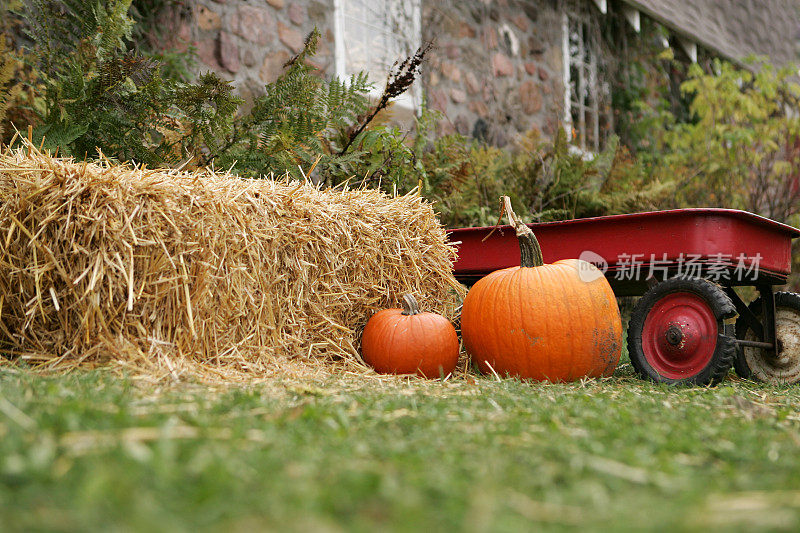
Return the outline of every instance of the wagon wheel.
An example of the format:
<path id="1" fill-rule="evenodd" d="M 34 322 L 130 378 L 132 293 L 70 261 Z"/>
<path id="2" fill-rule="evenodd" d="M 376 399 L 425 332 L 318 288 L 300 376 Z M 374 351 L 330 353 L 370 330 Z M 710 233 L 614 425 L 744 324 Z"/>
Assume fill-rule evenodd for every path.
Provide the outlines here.
<path id="1" fill-rule="evenodd" d="M 800 294 L 787 292 L 776 292 L 775 297 L 775 327 L 776 351 L 755 347 L 741 346 L 735 362 L 736 372 L 742 377 L 769 383 L 791 384 L 800 382 Z M 736 336 L 740 339 L 757 341 L 761 340 L 743 318 L 739 318 L 736 323 Z M 750 304 L 749 309 L 758 317 L 762 314 L 761 297 Z"/>
<path id="2" fill-rule="evenodd" d="M 736 315 L 735 306 L 719 286 L 702 279 L 673 278 L 658 284 L 645 293 L 635 306 L 629 323 L 627 344 L 630 360 L 636 371 L 644 378 L 663 383 L 693 385 L 715 384 L 723 379 L 733 364 L 736 352 L 735 340 L 725 334 L 724 319 Z"/>

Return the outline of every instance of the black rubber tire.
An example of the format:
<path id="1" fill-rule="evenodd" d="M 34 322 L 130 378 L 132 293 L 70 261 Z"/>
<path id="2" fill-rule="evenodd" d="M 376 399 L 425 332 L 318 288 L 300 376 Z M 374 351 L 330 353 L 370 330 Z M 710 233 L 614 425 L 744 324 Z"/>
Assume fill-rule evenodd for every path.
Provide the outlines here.
<path id="1" fill-rule="evenodd" d="M 703 279 L 677 277 L 659 283 L 646 292 L 639 300 L 634 308 L 628 325 L 627 342 L 628 351 L 632 366 L 642 378 L 659 383 L 688 386 L 697 386 L 714 385 L 723 380 L 730 370 L 736 356 L 736 346 L 731 329 L 724 324 L 724 320 L 737 315 L 734 304 L 718 285 Z M 677 292 L 691 292 L 703 299 L 716 318 L 719 333 L 714 353 L 706 366 L 695 375 L 680 379 L 673 379 L 662 375 L 652 367 L 642 347 L 642 334 L 646 318 L 656 302 L 665 296 Z"/>
<path id="2" fill-rule="evenodd" d="M 777 292 L 774 294 L 776 311 L 781 307 L 793 309 L 800 312 L 800 294 L 789 292 Z M 735 372 L 742 378 L 756 381 L 760 381 L 752 372 L 746 360 L 744 350 L 740 346 L 737 350 L 737 355 L 734 364 Z M 735 330 L 737 339 L 744 339 L 749 328 L 744 319 L 740 318 L 736 322 L 736 326 Z M 761 312 L 761 297 L 759 297 L 749 304 L 748 307 L 757 317 Z M 796 383 L 800 381 L 800 375 L 799 377 L 788 382 L 790 383 Z"/>

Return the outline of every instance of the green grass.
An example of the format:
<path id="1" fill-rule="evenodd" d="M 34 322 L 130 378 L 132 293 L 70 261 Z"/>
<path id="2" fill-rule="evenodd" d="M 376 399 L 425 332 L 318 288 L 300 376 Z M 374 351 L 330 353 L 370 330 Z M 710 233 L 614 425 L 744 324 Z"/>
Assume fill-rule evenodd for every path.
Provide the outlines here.
<path id="1" fill-rule="evenodd" d="M 294 382 L 216 387 L 184 383 L 157 388 L 97 370 L 47 378 L 28 371 L 0 367 L 0 530 L 114 530 L 161 531 L 232 530 L 317 531 L 434 530 L 457 531 L 593 530 L 705 530 L 709 528 L 797 530 L 800 524 L 800 388 L 773 388 L 731 379 L 715 389 L 670 389 L 623 376 L 604 381 L 559 385 L 476 379 L 442 383 L 400 379 L 388 382 L 345 376 L 303 385 Z"/>

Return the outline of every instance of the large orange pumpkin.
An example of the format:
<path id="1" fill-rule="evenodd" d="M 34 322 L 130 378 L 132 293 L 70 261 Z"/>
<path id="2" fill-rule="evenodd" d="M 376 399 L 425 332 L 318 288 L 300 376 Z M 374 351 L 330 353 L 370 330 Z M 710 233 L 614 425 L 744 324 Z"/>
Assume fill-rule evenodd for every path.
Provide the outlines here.
<path id="1" fill-rule="evenodd" d="M 420 312 L 415 298 L 411 295 L 404 295 L 402 309 L 386 309 L 378 312 L 369 319 L 362 336 L 362 358 L 379 373 L 414 374 L 430 378 L 445 376 L 454 370 L 459 356 L 459 342 L 454 326 L 443 316 L 428 312 Z"/>
<path id="2" fill-rule="evenodd" d="M 515 376 L 537 380 L 571 381 L 586 377 L 609 376 L 614 370 L 620 357 L 622 328 L 616 299 L 606 279 L 593 265 L 575 258 L 544 264 L 538 242 L 529 227 L 516 220 L 508 198 L 504 196 L 505 210 L 516 230 L 521 252 L 521 265 L 494 272 L 478 281 L 469 291 L 463 303 L 461 319 L 461 331 L 466 350 L 482 372 Z"/>

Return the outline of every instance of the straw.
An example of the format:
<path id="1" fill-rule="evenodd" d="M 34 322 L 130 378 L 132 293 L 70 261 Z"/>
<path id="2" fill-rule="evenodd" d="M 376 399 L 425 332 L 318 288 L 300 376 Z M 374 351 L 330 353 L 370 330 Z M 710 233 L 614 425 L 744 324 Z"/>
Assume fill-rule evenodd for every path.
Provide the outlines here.
<path id="1" fill-rule="evenodd" d="M 464 291 L 450 272 L 455 253 L 430 204 L 415 193 L 394 198 L 376 190 L 320 189 L 310 184 L 270 178 L 249 180 L 205 170 L 191 173 L 113 164 L 106 160 L 89 163 L 51 157 L 28 142 L 20 149 L 0 151 L 0 352 L 8 359 L 53 369 L 112 364 L 153 375 L 255 376 L 273 373 L 280 361 L 299 360 L 315 365 L 337 361 L 363 370 L 359 352 L 360 334 L 370 315 L 384 307 L 398 307 L 402 294 L 414 293 L 423 308 L 452 317 Z"/>

